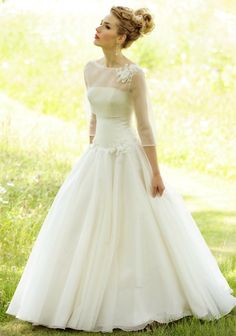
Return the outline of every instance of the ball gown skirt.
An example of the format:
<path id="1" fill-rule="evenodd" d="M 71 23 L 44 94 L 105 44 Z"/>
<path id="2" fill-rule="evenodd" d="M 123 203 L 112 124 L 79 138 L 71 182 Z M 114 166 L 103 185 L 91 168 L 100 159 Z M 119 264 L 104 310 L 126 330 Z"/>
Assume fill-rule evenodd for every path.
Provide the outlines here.
<path id="1" fill-rule="evenodd" d="M 218 319 L 229 313 L 236 304 L 233 292 L 219 268 L 217 263 L 182 198 L 168 182 L 163 179 L 166 188 L 162 196 L 151 197 L 151 184 L 152 170 L 144 149 L 130 128 L 119 127 L 119 123 L 104 118 L 98 122 L 96 136 L 77 160 L 58 191 L 42 225 L 15 292 L 6 312 L 19 319 L 31 322 L 35 325 L 43 325 L 52 328 L 70 328 L 78 330 L 112 332 L 115 327 L 127 331 L 140 330 L 153 321 L 167 323 L 191 315 L 204 320 Z M 115 129 L 119 135 L 119 141 L 111 144 L 110 140 L 116 134 Z"/>

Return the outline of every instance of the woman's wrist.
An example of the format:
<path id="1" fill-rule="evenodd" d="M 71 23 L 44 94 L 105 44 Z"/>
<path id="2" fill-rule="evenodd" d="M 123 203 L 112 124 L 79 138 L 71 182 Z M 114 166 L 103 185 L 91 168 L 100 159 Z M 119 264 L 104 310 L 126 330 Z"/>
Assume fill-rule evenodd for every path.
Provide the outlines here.
<path id="1" fill-rule="evenodd" d="M 92 144 L 93 143 L 94 135 L 90 135 L 89 138 L 89 143 Z"/>

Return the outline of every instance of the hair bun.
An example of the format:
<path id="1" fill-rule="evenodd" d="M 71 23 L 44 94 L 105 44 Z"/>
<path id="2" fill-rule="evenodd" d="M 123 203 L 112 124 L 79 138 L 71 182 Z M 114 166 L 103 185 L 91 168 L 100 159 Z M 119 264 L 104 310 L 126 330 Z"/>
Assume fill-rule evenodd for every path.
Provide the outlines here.
<path id="1" fill-rule="evenodd" d="M 155 24 L 153 19 L 153 15 L 150 12 L 148 8 L 140 8 L 134 11 L 135 19 L 137 25 L 141 27 L 140 32 L 142 34 L 146 34 L 150 32 L 155 28 Z"/>
<path id="2" fill-rule="evenodd" d="M 127 48 L 135 41 L 139 38 L 153 30 L 155 26 L 153 16 L 150 12 L 148 8 L 144 8 L 134 9 L 128 7 L 120 6 L 112 6 L 110 12 L 118 19 L 117 30 L 117 34 L 120 35 L 126 34 L 126 38 L 120 48 Z"/>

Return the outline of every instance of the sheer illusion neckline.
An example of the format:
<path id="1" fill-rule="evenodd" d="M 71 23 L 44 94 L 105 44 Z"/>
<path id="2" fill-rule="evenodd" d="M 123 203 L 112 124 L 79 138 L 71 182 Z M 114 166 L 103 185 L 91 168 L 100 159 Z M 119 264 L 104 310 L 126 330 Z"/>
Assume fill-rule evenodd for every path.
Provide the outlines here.
<path id="1" fill-rule="evenodd" d="M 117 70 L 125 68 L 125 67 L 130 66 L 137 65 L 134 63 L 125 63 L 124 65 L 117 67 L 108 67 L 105 65 L 100 63 L 96 60 L 95 59 L 94 63 L 99 66 L 105 69 Z"/>

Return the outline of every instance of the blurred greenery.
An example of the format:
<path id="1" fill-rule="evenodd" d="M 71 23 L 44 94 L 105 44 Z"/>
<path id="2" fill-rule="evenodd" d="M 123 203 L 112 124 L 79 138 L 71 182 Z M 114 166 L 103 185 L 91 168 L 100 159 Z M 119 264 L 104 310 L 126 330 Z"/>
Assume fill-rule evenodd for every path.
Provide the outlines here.
<path id="1" fill-rule="evenodd" d="M 83 67 L 87 60 L 99 58 L 103 52 L 91 42 L 98 15 L 94 10 L 89 18 L 77 12 L 57 16 L 50 12 L 42 13 L 22 11 L 3 7 L 0 16 L 0 100 L 0 192 L 1 222 L 0 231 L 0 266 L 0 319 L 7 322 L 0 330 L 1 335 L 16 335 L 31 334 L 29 325 L 13 321 L 4 314 L 19 279 L 33 243 L 51 203 L 71 166 L 89 141 L 84 111 L 84 100 L 85 90 L 83 76 Z M 157 26 L 154 32 L 136 42 L 124 54 L 145 69 L 158 127 L 157 140 L 157 154 L 160 162 L 176 168 L 183 167 L 188 171 L 195 171 L 222 178 L 222 200 L 224 196 L 224 182 L 236 182 L 236 117 L 235 113 L 236 99 L 236 1 L 224 0 L 194 1 L 173 1 L 160 1 L 156 12 Z M 236 215 L 234 210 L 211 208 L 204 209 L 200 207 L 192 213 L 232 288 L 236 291 L 235 276 L 235 255 L 234 230 Z M 217 320 L 211 325 L 196 320 L 183 319 L 169 326 L 159 326 L 159 335 L 193 335 L 232 335 L 235 325 L 231 315 L 226 319 Z M 191 201 L 191 190 L 185 195 L 186 203 Z M 41 335 L 45 332 L 34 330 L 35 334 Z"/>
<path id="2" fill-rule="evenodd" d="M 234 15 L 222 10 L 226 8 L 235 9 L 231 1 L 209 1 L 208 5 L 200 1 L 192 1 L 187 5 L 181 0 L 167 9 L 164 4 L 160 5 L 159 14 L 155 31 L 139 40 L 124 53 L 147 70 L 147 76 L 158 128 L 156 136 L 158 143 L 158 151 L 161 161 L 176 166 L 183 166 L 231 179 L 236 179 L 235 139 L 236 129 L 235 113 L 236 95 L 236 44 L 235 37 L 236 19 Z M 83 106 L 85 91 L 83 77 L 83 67 L 87 60 L 101 56 L 101 50 L 92 44 L 90 35 L 80 34 L 88 24 L 85 16 L 82 23 L 76 16 L 61 17 L 16 11 L 8 15 L 1 15 L 0 48 L 0 89 L 10 97 L 19 101 L 29 108 L 43 114 L 53 115 L 65 120 L 74 120 L 85 128 Z"/>

